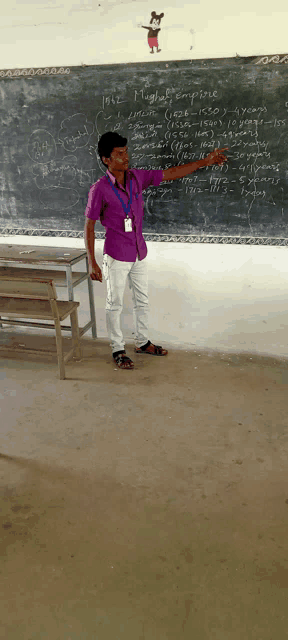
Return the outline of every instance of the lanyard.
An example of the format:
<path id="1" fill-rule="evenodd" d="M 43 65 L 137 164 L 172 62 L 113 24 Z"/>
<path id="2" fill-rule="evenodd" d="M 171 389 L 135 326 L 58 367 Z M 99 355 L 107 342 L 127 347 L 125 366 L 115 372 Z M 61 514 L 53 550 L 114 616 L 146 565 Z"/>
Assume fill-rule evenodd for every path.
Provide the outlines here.
<path id="1" fill-rule="evenodd" d="M 121 197 L 117 189 L 108 175 L 106 173 L 107 178 L 111 185 L 114 192 L 121 203 L 127 218 L 129 218 L 132 200 L 132 179 L 130 179 L 130 195 L 128 205 L 126 206 Z"/>

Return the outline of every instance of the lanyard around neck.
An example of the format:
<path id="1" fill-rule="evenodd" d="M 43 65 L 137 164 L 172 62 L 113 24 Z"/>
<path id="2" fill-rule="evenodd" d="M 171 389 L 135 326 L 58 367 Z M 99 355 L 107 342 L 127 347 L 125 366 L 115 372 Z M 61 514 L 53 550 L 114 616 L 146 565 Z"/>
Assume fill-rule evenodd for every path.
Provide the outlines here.
<path id="1" fill-rule="evenodd" d="M 121 203 L 127 218 L 129 217 L 131 207 L 132 199 L 132 180 L 130 177 L 130 195 L 128 203 L 128 205 L 125 204 L 120 195 L 118 190 L 113 183 L 110 177 L 106 173 L 107 178 L 110 183 L 115 194 Z"/>

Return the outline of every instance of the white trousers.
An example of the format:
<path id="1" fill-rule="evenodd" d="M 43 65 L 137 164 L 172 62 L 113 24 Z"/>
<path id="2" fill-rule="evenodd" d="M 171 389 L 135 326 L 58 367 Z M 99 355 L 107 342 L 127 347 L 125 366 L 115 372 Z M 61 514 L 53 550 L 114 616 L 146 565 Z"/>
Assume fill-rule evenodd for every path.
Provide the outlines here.
<path id="1" fill-rule="evenodd" d="M 106 311 L 106 320 L 109 339 L 111 340 L 112 353 L 126 349 L 121 327 L 121 315 L 125 288 L 128 277 L 129 287 L 132 292 L 134 321 L 136 330 L 135 339 L 135 345 L 138 347 L 144 346 L 148 340 L 148 317 L 149 313 L 148 296 L 148 280 L 147 259 L 139 261 L 137 256 L 136 262 L 127 262 L 115 260 L 108 255 L 104 253 L 103 264 L 103 273 L 107 286 Z"/>

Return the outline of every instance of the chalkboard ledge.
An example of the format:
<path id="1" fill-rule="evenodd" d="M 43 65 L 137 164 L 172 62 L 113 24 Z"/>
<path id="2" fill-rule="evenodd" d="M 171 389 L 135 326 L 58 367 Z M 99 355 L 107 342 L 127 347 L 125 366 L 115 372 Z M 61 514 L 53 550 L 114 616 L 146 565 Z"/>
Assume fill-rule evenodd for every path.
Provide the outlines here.
<path id="1" fill-rule="evenodd" d="M 288 238 L 268 237 L 232 236 L 213 235 L 167 234 L 143 233 L 145 240 L 154 242 L 187 243 L 218 244 L 231 244 L 254 245 L 288 246 Z M 0 236 L 23 236 L 76 238 L 83 239 L 83 231 L 72 231 L 52 229 L 32 229 L 22 228 L 0 227 Z M 97 240 L 104 239 L 106 232 L 95 232 L 95 237 Z"/>

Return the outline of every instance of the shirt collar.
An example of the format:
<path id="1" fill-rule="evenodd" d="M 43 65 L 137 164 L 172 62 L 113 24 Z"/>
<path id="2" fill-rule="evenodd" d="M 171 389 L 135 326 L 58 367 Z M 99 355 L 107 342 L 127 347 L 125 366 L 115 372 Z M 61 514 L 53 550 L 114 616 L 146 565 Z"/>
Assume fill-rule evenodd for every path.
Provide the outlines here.
<path id="1" fill-rule="evenodd" d="M 119 183 L 118 182 L 115 176 L 107 169 L 106 175 L 108 175 L 111 180 L 113 185 L 115 185 L 115 183 L 121 188 L 123 189 L 124 187 Z M 126 173 L 126 181 L 128 177 L 128 171 L 130 170 L 127 170 Z"/>
<path id="2" fill-rule="evenodd" d="M 114 185 L 115 185 L 116 179 L 116 178 L 107 168 L 107 172 L 106 172 L 109 177 L 111 180 L 113 184 Z"/>

